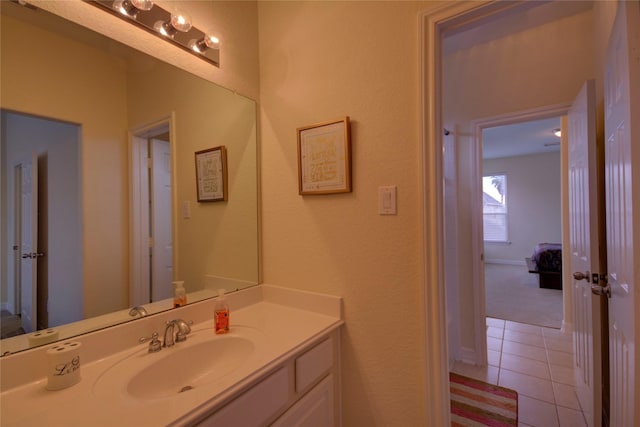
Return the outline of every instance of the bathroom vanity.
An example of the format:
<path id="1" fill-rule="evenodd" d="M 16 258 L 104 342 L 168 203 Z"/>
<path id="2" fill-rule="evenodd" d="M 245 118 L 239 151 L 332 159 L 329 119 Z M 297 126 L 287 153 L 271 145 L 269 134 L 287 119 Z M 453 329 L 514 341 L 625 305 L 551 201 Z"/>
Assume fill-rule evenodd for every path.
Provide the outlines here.
<path id="1" fill-rule="evenodd" d="M 214 298 L 68 340 L 80 343 L 81 379 L 79 383 L 58 391 L 47 390 L 47 351 L 53 344 L 2 357 L 0 364 L 2 385 L 0 422 L 1 426 L 71 426 L 80 425 L 103 426 L 147 425 L 196 426 L 285 426 L 309 423 L 322 426 L 340 425 L 340 356 L 341 298 L 293 290 L 267 285 L 260 285 L 228 295 L 226 299 L 231 309 L 231 330 L 229 334 L 215 336 L 213 324 Z M 152 353 L 148 351 L 152 334 L 157 332 L 162 342 L 166 323 L 177 318 L 193 324 L 186 340 Z"/>

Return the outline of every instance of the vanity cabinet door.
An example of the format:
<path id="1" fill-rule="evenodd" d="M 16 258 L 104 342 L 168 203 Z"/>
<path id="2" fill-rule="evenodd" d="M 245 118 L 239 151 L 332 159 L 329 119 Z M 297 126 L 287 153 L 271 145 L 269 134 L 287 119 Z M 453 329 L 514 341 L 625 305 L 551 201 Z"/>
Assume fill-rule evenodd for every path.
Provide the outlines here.
<path id="1" fill-rule="evenodd" d="M 272 427 L 329 427 L 335 425 L 334 418 L 334 384 L 333 375 L 331 373 L 299 400 L 272 425 Z"/>
<path id="2" fill-rule="evenodd" d="M 199 423 L 197 427 L 254 427 L 265 425 L 266 420 L 273 419 L 287 404 L 289 397 L 289 377 L 287 368 L 282 368 L 250 389 L 218 411 Z"/>

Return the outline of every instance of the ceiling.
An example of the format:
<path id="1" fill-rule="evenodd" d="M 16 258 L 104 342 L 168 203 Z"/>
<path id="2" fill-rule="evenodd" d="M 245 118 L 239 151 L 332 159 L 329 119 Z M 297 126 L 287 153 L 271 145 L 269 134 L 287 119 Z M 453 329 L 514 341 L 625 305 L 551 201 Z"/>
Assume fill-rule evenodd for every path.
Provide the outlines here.
<path id="1" fill-rule="evenodd" d="M 482 150 L 484 159 L 519 156 L 548 152 L 558 152 L 560 149 L 560 138 L 553 135 L 553 130 L 560 128 L 560 118 L 557 117 L 539 120 L 530 121 L 484 129 L 482 134 L 483 146 Z"/>
<path id="2" fill-rule="evenodd" d="M 443 54 L 447 55 L 456 51 L 470 48 L 476 45 L 482 44 L 555 21 L 588 11 L 593 9 L 593 1 L 568 1 L 558 0 L 552 1 L 541 0 L 537 1 L 505 1 L 500 3 L 505 7 L 502 11 L 492 14 L 488 17 L 479 16 L 474 23 L 465 22 L 463 26 L 458 27 L 454 24 L 444 29 L 443 38 Z"/>

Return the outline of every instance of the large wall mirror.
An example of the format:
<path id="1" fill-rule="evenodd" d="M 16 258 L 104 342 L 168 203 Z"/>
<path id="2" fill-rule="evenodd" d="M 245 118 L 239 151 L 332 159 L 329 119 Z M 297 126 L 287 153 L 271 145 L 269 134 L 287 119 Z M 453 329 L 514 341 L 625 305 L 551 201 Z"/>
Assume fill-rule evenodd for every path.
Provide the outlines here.
<path id="1" fill-rule="evenodd" d="M 259 283 L 258 212 L 256 102 L 47 12 L 11 2 L 1 2 L 1 128 L 0 174 L 1 178 L 0 219 L 1 254 L 0 293 L 2 335 L 0 353 L 15 352 L 168 309 L 173 308 L 172 281 L 184 281 L 189 303 L 217 295 L 219 287 L 229 292 Z M 195 152 L 224 145 L 227 156 L 227 201 L 198 203 L 196 187 Z M 130 311 L 136 305 L 145 310 Z"/>

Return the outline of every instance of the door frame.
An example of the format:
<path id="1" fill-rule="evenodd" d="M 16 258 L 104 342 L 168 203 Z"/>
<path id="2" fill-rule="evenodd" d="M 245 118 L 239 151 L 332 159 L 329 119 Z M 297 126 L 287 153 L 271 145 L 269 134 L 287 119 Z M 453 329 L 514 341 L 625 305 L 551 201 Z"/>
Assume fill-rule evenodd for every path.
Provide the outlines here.
<path id="1" fill-rule="evenodd" d="M 482 366 L 487 365 L 487 345 L 484 320 L 486 316 L 484 270 L 484 248 L 482 214 L 482 185 L 480 180 L 472 193 L 472 216 L 471 221 L 473 254 L 482 254 L 472 259 L 474 313 L 474 326 L 476 355 L 475 362 Z M 483 131 L 489 128 L 515 124 L 523 122 L 565 116 L 571 106 L 570 102 L 509 113 L 487 118 L 471 121 L 472 137 L 472 166 L 470 172 L 471 176 L 480 177 L 482 173 L 482 158 Z M 563 286 L 563 316 L 562 331 L 570 328 L 571 311 L 570 307 L 570 287 Z M 561 150 L 561 181 L 566 179 L 566 154 Z M 566 201 L 563 197 L 560 216 L 563 222 L 568 213 Z M 568 243 L 563 235 L 562 243 L 566 248 Z"/>
<path id="2" fill-rule="evenodd" d="M 424 340 L 425 401 L 428 408 L 425 417 L 426 425 L 450 425 L 450 415 L 446 291 L 444 281 L 444 258 L 443 139 L 441 55 L 443 32 L 460 28 L 485 17 L 517 7 L 525 7 L 522 2 L 508 3 L 483 0 L 477 1 L 446 3 L 426 11 L 419 17 L 420 35 L 419 47 L 420 51 L 419 89 L 420 135 L 421 142 L 419 146 L 420 180 L 422 187 L 421 197 L 423 277 L 422 283 Z"/>
<path id="3" fill-rule="evenodd" d="M 145 138 L 153 136 L 159 128 L 168 128 L 170 141 L 171 169 L 175 172 L 177 163 L 175 129 L 175 115 L 173 112 L 152 122 L 132 128 L 129 132 L 129 193 L 130 215 L 129 219 L 130 235 L 129 278 L 130 282 L 129 291 L 129 305 L 133 306 L 150 302 L 140 300 L 146 295 L 150 295 L 150 290 L 142 290 L 138 285 L 144 280 L 149 284 L 149 276 L 147 270 L 150 264 L 148 257 L 148 248 L 145 248 L 142 242 L 148 241 L 148 222 L 145 223 L 142 219 L 146 214 L 148 218 L 149 207 L 141 204 L 140 191 L 147 191 L 141 188 L 141 178 L 138 172 L 140 159 L 140 149 L 134 138 Z M 175 246 L 178 237 L 177 222 L 177 174 L 173 173 L 171 177 L 172 219 L 172 240 Z M 173 270 L 173 278 L 178 277 L 178 253 L 174 250 L 172 254 Z"/>

